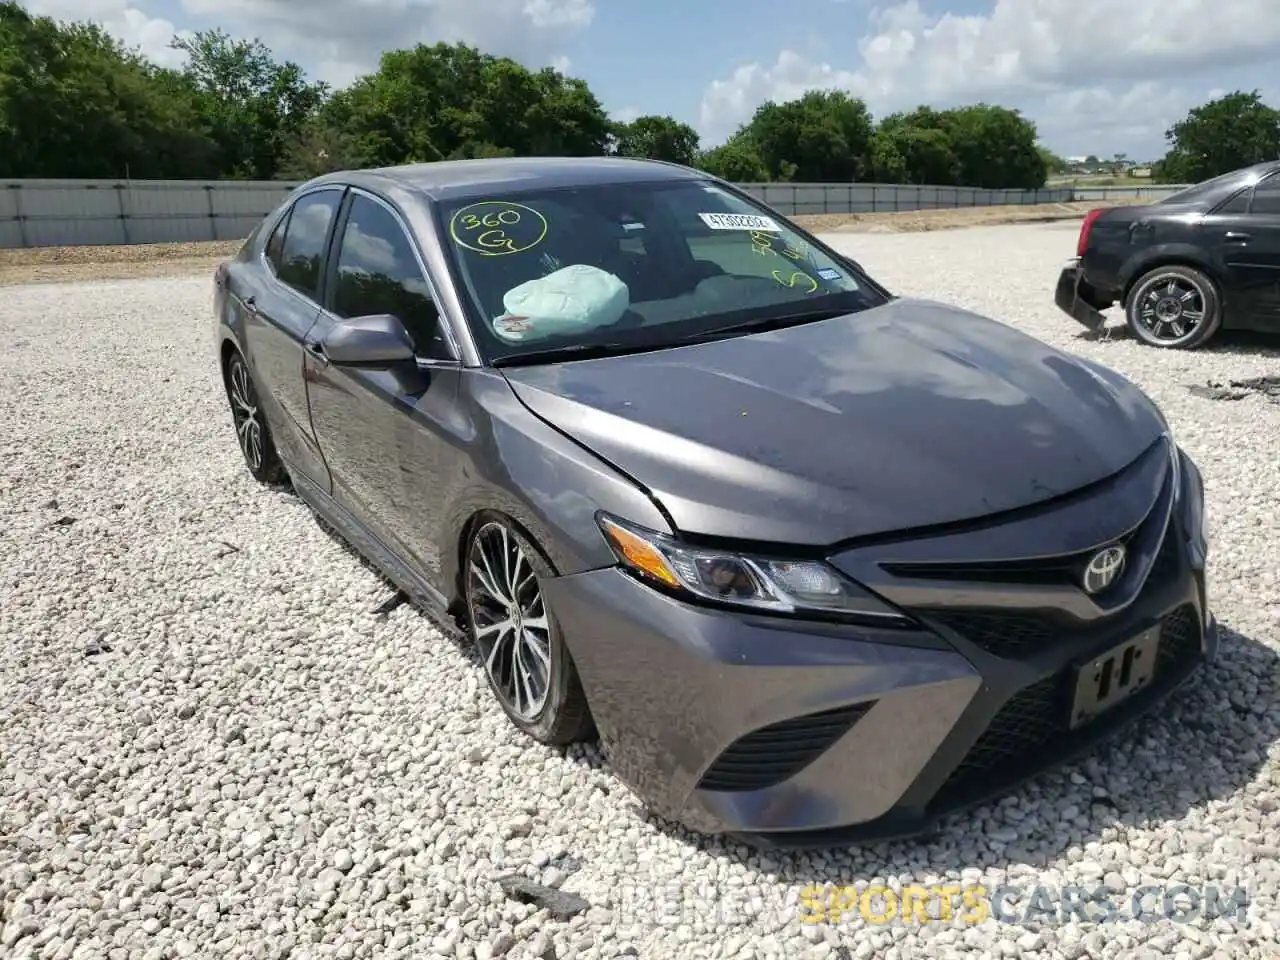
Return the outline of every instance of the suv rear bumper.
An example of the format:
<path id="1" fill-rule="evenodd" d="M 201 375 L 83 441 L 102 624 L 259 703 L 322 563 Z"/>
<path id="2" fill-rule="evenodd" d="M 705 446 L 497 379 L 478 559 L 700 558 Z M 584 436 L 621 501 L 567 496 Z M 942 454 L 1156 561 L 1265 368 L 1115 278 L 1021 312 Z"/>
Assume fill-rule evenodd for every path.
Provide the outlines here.
<path id="1" fill-rule="evenodd" d="M 1097 330 L 1105 324 L 1106 318 L 1100 311 L 1113 303 L 1114 299 L 1103 296 L 1085 280 L 1080 259 L 1074 258 L 1065 264 L 1058 279 L 1055 294 L 1055 303 L 1064 312 L 1090 330 Z"/>

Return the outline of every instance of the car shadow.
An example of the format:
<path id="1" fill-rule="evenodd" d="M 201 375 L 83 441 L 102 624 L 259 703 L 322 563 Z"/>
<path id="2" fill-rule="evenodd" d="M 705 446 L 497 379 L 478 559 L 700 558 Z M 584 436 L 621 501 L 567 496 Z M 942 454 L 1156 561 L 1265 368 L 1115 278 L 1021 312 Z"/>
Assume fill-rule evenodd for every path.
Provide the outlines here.
<path id="1" fill-rule="evenodd" d="M 1245 356 L 1280 357 L 1280 337 L 1273 333 L 1262 333 L 1254 331 L 1222 331 L 1213 337 L 1199 352 L 1209 354 L 1222 353 Z"/>
<path id="2" fill-rule="evenodd" d="M 995 801 L 944 820 L 922 835 L 900 840 L 855 845 L 833 844 L 828 850 L 856 850 L 865 876 L 841 878 L 841 884 L 897 874 L 906 862 L 934 872 L 1021 864 L 1044 867 L 1071 847 L 1102 839 L 1110 831 L 1184 819 L 1192 809 L 1240 792 L 1258 775 L 1271 744 L 1280 738 L 1280 716 L 1268 707 L 1280 698 L 1280 653 L 1221 622 L 1218 658 L 1195 673 L 1162 707 L 1080 758 L 1046 772 Z M 828 873 L 815 871 L 813 851 L 759 850 L 735 839 L 697 834 L 646 809 L 638 799 L 633 808 L 637 819 L 672 839 L 726 863 L 768 863 L 770 872 L 786 883 L 831 883 Z M 1074 779 L 1078 810 L 1070 823 L 1046 814 L 1022 820 L 1016 842 L 983 846 L 971 862 L 964 851 L 976 848 L 972 839 L 1004 804 L 1023 811 L 1048 794 L 1060 796 L 1067 782 Z M 473 668 L 483 670 L 479 654 L 461 630 L 418 607 L 414 612 L 446 636 Z M 610 773 L 610 764 L 596 742 L 557 748 L 555 752 L 583 768 Z M 397 587 L 317 514 L 319 527 L 388 589 L 388 598 L 403 597 Z M 1140 748 L 1163 761 L 1138 779 L 1129 780 L 1130 754 Z M 369 613 L 383 617 L 385 604 Z"/>
<path id="3" fill-rule="evenodd" d="M 1198 671 L 1160 708 L 1078 759 L 1044 773 L 1002 797 L 965 813 L 953 815 L 918 837 L 876 843 L 832 845 L 829 849 L 854 851 L 863 875 L 838 879 L 841 884 L 900 875 L 905 864 L 914 864 L 923 873 L 1006 867 L 1015 864 L 1044 868 L 1074 847 L 1105 839 L 1110 832 L 1182 820 L 1194 809 L 1243 791 L 1259 774 L 1271 744 L 1280 738 L 1280 720 L 1270 706 L 1280 695 L 1280 657 L 1275 650 L 1223 625 L 1218 658 Z M 813 851 L 759 850 L 737 840 L 702 836 L 645 811 L 640 817 L 665 835 L 723 861 L 767 863 L 781 883 L 834 883 L 828 871 L 815 870 Z M 984 822 L 994 818 L 1016 829 L 1017 839 L 1004 843 L 975 844 L 974 837 L 983 834 Z M 1078 808 L 1069 822 L 1044 800 L 1060 798 L 1073 780 L 1071 804 Z M 1131 777 L 1133 752 L 1160 758 L 1137 777 Z M 1020 812 L 1035 811 L 1017 821 L 1000 813 L 1004 805 Z"/>
<path id="4" fill-rule="evenodd" d="M 1206 345 L 1195 350 L 1196 354 L 1226 354 L 1250 356 L 1280 357 L 1280 337 L 1273 333 L 1231 330 L 1218 332 Z M 1110 321 L 1098 330 L 1084 329 L 1075 334 L 1074 339 L 1083 342 L 1096 343 L 1119 342 L 1137 342 L 1125 321 Z"/>

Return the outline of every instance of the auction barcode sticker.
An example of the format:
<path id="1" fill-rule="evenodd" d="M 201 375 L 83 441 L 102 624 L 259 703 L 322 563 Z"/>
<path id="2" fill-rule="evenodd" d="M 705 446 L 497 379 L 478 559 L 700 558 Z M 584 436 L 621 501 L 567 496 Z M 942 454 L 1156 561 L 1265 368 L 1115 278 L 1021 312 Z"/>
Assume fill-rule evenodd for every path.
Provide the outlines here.
<path id="1" fill-rule="evenodd" d="M 734 230 L 780 232 L 780 228 L 776 222 L 769 217 L 754 215 L 719 213 L 698 213 L 699 218 L 710 228 L 716 230 Z"/>

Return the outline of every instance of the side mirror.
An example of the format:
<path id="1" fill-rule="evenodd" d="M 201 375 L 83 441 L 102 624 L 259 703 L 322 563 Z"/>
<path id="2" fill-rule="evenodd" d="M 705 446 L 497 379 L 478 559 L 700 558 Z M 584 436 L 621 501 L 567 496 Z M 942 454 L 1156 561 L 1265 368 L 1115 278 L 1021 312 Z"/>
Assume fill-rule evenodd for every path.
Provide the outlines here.
<path id="1" fill-rule="evenodd" d="M 321 344 L 324 354 L 330 362 L 337 364 L 391 364 L 414 359 L 415 353 L 413 341 L 399 318 L 389 314 L 379 314 L 342 320 L 334 325 L 323 338 Z"/>

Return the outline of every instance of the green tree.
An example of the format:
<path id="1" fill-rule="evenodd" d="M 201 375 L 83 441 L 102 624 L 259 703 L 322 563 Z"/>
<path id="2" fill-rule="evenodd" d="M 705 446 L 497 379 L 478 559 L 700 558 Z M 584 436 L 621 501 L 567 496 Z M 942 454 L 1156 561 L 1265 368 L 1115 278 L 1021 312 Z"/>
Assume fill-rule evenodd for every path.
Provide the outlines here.
<path id="1" fill-rule="evenodd" d="M 1066 174 L 1069 170 L 1070 166 L 1064 158 L 1056 154 L 1041 144 L 1038 149 L 1045 166 L 1047 175 L 1053 176 Z"/>
<path id="2" fill-rule="evenodd" d="M 753 143 L 741 134 L 737 134 L 724 144 L 701 153 L 694 165 L 707 173 L 733 183 L 759 183 L 769 180 L 768 171 Z"/>
<path id="3" fill-rule="evenodd" d="M 123 176 L 146 178 L 196 178 L 217 176 L 216 147 L 203 133 L 188 90 L 178 76 L 155 67 L 94 24 L 61 23 L 47 17 L 33 17 L 14 2 L 0 2 L 0 176 L 89 178 Z"/>
<path id="4" fill-rule="evenodd" d="M 1192 109 L 1186 118 L 1172 126 L 1165 134 L 1171 149 L 1153 169 L 1153 179 L 1166 183 L 1193 183 L 1260 162 L 1280 158 L 1280 113 L 1263 102 L 1257 90 L 1250 92 L 1236 91 Z"/>
<path id="5" fill-rule="evenodd" d="M 936 113 L 923 107 L 911 114 L 893 114 L 884 118 L 877 127 L 872 141 L 871 168 L 875 179 L 882 182 L 939 185 L 953 185 L 959 182 L 960 165 L 949 134 Z"/>
<path id="6" fill-rule="evenodd" d="M 324 85 L 309 81 L 295 62 L 280 62 L 264 44 L 213 30 L 172 41 L 188 58 L 181 71 L 161 69 L 90 23 L 63 23 L 29 14 L 13 0 L 0 0 L 0 176 L 183 178 L 235 177 L 304 179 L 337 169 L 480 157 L 623 154 L 694 165 L 731 181 L 847 182 L 870 178 L 904 183 L 1034 188 L 1066 164 L 1036 143 L 1035 126 L 1015 111 L 984 103 L 943 112 L 924 107 L 874 123 L 863 101 L 836 90 L 816 90 L 784 103 L 767 102 L 724 144 L 702 152 L 695 130 L 666 116 L 650 115 L 624 125 L 612 124 L 587 84 L 550 68 L 534 70 L 463 44 L 421 45 L 384 54 L 377 70 L 331 96 Z M 1157 168 L 1160 176 L 1189 180 L 1280 154 L 1280 120 L 1255 94 L 1237 93 L 1198 109 L 1169 132 L 1172 150 Z"/>
<path id="7" fill-rule="evenodd" d="M 616 134 L 615 152 L 621 156 L 638 157 L 665 161 L 690 166 L 694 164 L 699 154 L 699 136 L 693 128 L 668 116 L 647 115 L 642 116 L 627 124 L 619 125 Z"/>
<path id="8" fill-rule="evenodd" d="M 584 156 L 605 154 L 612 127 L 604 109 L 584 81 L 566 77 L 549 67 L 533 73 L 511 59 L 490 56 L 464 44 L 439 44 L 389 52 L 382 57 L 379 69 L 333 97 L 320 109 L 320 125 L 343 133 L 354 163 L 363 167 L 480 156 L 511 155 L 555 155 Z"/>
<path id="9" fill-rule="evenodd" d="M 754 144 L 770 179 L 804 182 L 850 182 L 863 177 L 869 168 L 873 127 L 870 115 L 864 103 L 840 91 L 810 91 L 798 99 L 780 104 L 770 101 L 759 107 L 743 132 Z"/>
<path id="10" fill-rule="evenodd" d="M 948 135 L 959 164 L 958 183 L 964 186 L 994 189 L 1037 189 L 1044 186 L 1047 174 L 1045 161 L 1038 147 L 1036 127 L 1016 110 L 982 103 L 939 113 L 937 122 Z"/>
<path id="11" fill-rule="evenodd" d="M 277 63 L 271 50 L 258 40 L 236 40 L 220 29 L 173 39 L 171 46 L 187 54 L 187 62 L 182 72 L 195 92 L 195 103 L 200 116 L 219 149 L 219 165 L 225 176 L 252 179 L 270 179 L 276 176 L 292 141 L 299 138 L 328 94 L 325 84 L 307 82 L 301 67 L 292 62 Z"/>
<path id="12" fill-rule="evenodd" d="M 342 130 L 313 120 L 308 124 L 286 144 L 276 174 L 276 179 L 293 180 L 306 180 L 334 171 L 357 168 L 359 164 L 348 135 Z"/>

